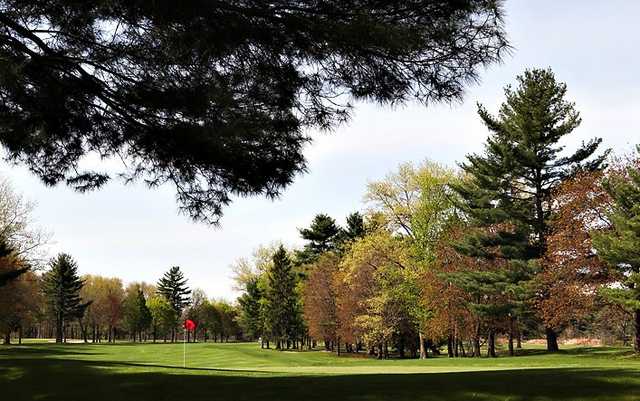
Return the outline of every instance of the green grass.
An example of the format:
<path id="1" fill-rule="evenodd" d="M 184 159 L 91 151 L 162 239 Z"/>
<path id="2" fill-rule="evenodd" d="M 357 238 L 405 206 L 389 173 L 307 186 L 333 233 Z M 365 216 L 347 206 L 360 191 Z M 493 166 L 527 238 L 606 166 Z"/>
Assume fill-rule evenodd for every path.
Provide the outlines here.
<path id="1" fill-rule="evenodd" d="M 61 345 L 30 343 L 26 345 L 0 348 L 0 400 L 67 400 L 71 401 L 166 400 L 303 400 L 530 400 L 640 400 L 640 358 L 634 357 L 628 348 L 573 348 L 557 354 L 547 354 L 538 349 L 525 350 L 521 356 L 477 359 L 451 359 L 443 357 L 424 360 L 397 360 L 379 361 L 366 358 L 340 357 L 324 352 L 281 352 L 261 349 L 255 344 L 188 344 L 188 368 L 182 369 L 182 344 Z"/>

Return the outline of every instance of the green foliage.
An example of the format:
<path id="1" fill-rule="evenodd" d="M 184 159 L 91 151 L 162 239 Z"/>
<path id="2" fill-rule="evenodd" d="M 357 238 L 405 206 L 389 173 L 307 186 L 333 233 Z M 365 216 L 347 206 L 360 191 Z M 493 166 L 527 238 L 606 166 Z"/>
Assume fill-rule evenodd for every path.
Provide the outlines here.
<path id="1" fill-rule="evenodd" d="M 263 332 L 263 323 L 261 311 L 260 301 L 263 295 L 258 283 L 258 277 L 248 282 L 246 286 L 246 292 L 237 299 L 240 306 L 240 313 L 238 322 L 244 333 L 248 338 L 255 339 L 259 338 Z"/>
<path id="2" fill-rule="evenodd" d="M 336 223 L 334 219 L 325 214 L 317 214 L 314 218 L 309 228 L 299 229 L 300 234 L 303 239 L 307 241 L 302 251 L 296 251 L 296 264 L 307 264 L 315 262 L 322 253 L 330 251 L 336 250 L 341 239 L 341 229 Z"/>
<path id="3" fill-rule="evenodd" d="M 124 322 L 135 341 L 135 335 L 149 328 L 153 322 L 153 318 L 150 310 L 147 305 L 147 303 L 142 290 L 139 285 L 134 287 L 130 288 L 123 302 L 123 312 Z"/>
<path id="4" fill-rule="evenodd" d="M 216 222 L 233 194 L 275 196 L 305 168 L 303 146 L 309 139 L 304 133 L 310 127 L 328 129 L 346 120 L 352 105 L 341 97 L 397 104 L 414 98 L 425 103 L 461 99 L 465 85 L 477 78 L 478 68 L 499 60 L 507 45 L 503 28 L 501 4 L 494 1 L 437 2 L 424 0 L 406 8 L 370 0 L 353 2 L 329 1 L 320 3 L 307 1 L 243 2 L 234 1 L 131 2 L 123 0 L 92 3 L 79 7 L 75 1 L 63 0 L 29 3 L 17 0 L 3 0 L 0 21 L 6 30 L 0 41 L 4 53 L 0 76 L 0 88 L 6 99 L 0 108 L 3 123 L 0 139 L 11 159 L 24 163 L 48 185 L 64 182 L 81 192 L 103 186 L 110 178 L 106 172 L 80 169 L 80 162 L 87 154 L 127 158 L 125 178 L 143 178 L 148 185 L 174 184 L 182 210 L 195 219 Z"/>
<path id="5" fill-rule="evenodd" d="M 178 319 L 181 315 L 183 310 L 189 303 L 190 291 L 187 285 L 187 281 L 178 266 L 174 266 L 158 281 L 157 288 L 158 293 L 168 300 L 176 314 Z"/>
<path id="6" fill-rule="evenodd" d="M 49 269 L 43 277 L 43 291 L 46 297 L 51 314 L 55 317 L 56 323 L 56 342 L 61 342 L 63 339 L 63 331 L 65 322 L 78 316 L 80 310 L 84 310 L 87 307 L 81 303 L 80 291 L 85 283 L 78 277 L 77 269 L 77 265 L 70 255 L 62 253 L 51 260 L 49 264 Z"/>
<path id="7" fill-rule="evenodd" d="M 500 256 L 509 259 L 529 260 L 541 258 L 546 249 L 546 238 L 552 213 L 551 195 L 558 186 L 577 171 L 590 171 L 600 168 L 608 152 L 592 159 L 602 139 L 593 139 L 568 156 L 561 156 L 564 147 L 557 144 L 560 140 L 577 128 L 581 120 L 573 104 L 565 100 L 567 88 L 564 83 L 557 82 L 551 70 L 532 69 L 517 77 L 518 85 L 515 89 L 509 86 L 505 89 L 506 102 L 501 105 L 498 117 L 491 116 L 483 106 L 479 104 L 478 113 L 491 134 L 487 140 L 484 155 L 471 154 L 461 166 L 470 178 L 453 187 L 463 200 L 460 205 L 475 226 L 495 229 L 493 233 L 480 232 L 474 237 L 469 237 L 469 246 L 461 248 L 467 253 L 482 256 Z"/>
<path id="8" fill-rule="evenodd" d="M 273 256 L 273 264 L 267 274 L 267 288 L 265 296 L 264 310 L 266 317 L 266 331 L 268 335 L 280 343 L 281 342 L 298 338 L 300 332 L 301 312 L 299 306 L 299 302 L 298 295 L 296 291 L 296 276 L 292 268 L 292 264 L 285 249 L 281 246 Z"/>
<path id="9" fill-rule="evenodd" d="M 539 267 L 535 262 L 545 255 L 553 210 L 552 195 L 562 182 L 571 177 L 578 171 L 592 171 L 600 168 L 608 152 L 592 158 L 601 143 L 601 139 L 592 140 L 566 156 L 561 155 L 565 148 L 558 143 L 580 125 L 581 120 L 573 104 L 565 99 L 567 89 L 565 84 L 557 81 L 551 70 L 532 69 L 517 77 L 518 87 L 507 86 L 505 90 L 506 101 L 502 104 L 497 116 L 492 116 L 482 105 L 478 105 L 478 113 L 491 134 L 487 140 L 484 153 L 469 155 L 461 167 L 469 178 L 453 187 L 461 199 L 459 205 L 466 215 L 472 228 L 462 243 L 458 245 L 458 251 L 472 257 L 479 257 L 489 261 L 499 259 L 508 261 L 510 265 L 502 266 L 503 272 L 478 273 L 469 271 L 469 278 L 480 288 L 485 288 L 490 295 L 507 286 L 525 286 Z M 549 350 L 556 350 L 555 335 L 548 329 Z M 545 289 L 538 289 L 532 296 L 546 297 Z M 486 289 L 485 275 L 492 275 L 490 288 Z M 510 274 L 509 269 L 516 271 L 523 274 Z M 523 290 L 513 294 L 524 294 Z"/>
<path id="10" fill-rule="evenodd" d="M 147 300 L 147 307 L 151 316 L 151 324 L 153 331 L 154 339 L 158 336 L 165 336 L 173 329 L 178 318 L 174 309 L 170 303 L 162 296 L 153 296 Z"/>

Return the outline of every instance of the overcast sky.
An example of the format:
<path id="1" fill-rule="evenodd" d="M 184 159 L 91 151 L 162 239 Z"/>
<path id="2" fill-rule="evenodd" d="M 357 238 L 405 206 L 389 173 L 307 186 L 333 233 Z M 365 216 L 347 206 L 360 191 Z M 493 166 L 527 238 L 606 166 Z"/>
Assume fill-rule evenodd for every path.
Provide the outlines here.
<path id="1" fill-rule="evenodd" d="M 150 190 L 141 185 L 124 185 L 114 181 L 99 192 L 81 195 L 63 187 L 47 188 L 23 169 L 2 165 L 2 172 L 26 198 L 36 201 L 35 217 L 37 224 L 52 232 L 51 254 L 62 251 L 72 254 L 78 262 L 80 272 L 121 277 L 125 282 L 140 281 L 155 282 L 172 264 L 181 266 L 192 287 L 202 288 L 212 297 L 234 298 L 229 265 L 238 257 L 249 256 L 257 246 L 279 239 L 290 245 L 300 245 L 297 228 L 306 226 L 317 212 L 328 213 L 342 223 L 346 214 L 363 207 L 362 198 L 367 181 L 379 179 L 405 161 L 419 162 L 427 158 L 453 166 L 471 152 L 481 151 L 487 133 L 476 114 L 476 102 L 481 102 L 494 112 L 503 99 L 503 88 L 527 67 L 551 67 L 559 80 L 567 83 L 569 96 L 582 114 L 583 122 L 568 141 L 569 147 L 596 136 L 604 138 L 604 145 L 619 153 L 630 152 L 640 140 L 640 51 L 640 30 L 637 24 L 640 8 L 639 1 L 547 1 L 507 0 L 506 5 L 506 27 L 514 50 L 503 62 L 481 73 L 482 83 L 469 88 L 463 103 L 425 107 L 414 103 L 393 109 L 370 104 L 357 104 L 352 121 L 330 134 L 318 134 L 307 150 L 309 173 L 301 176 L 275 201 L 257 198 L 236 200 L 226 211 L 219 228 L 194 223 L 178 214 L 172 187 Z"/>

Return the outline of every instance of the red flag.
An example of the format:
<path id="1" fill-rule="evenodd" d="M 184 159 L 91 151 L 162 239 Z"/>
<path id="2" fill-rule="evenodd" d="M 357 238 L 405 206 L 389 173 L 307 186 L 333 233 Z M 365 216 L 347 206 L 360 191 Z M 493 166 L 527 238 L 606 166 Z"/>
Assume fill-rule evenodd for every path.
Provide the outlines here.
<path id="1" fill-rule="evenodd" d="M 184 321 L 184 328 L 189 331 L 194 331 L 196 327 L 196 323 L 192 320 L 188 319 Z"/>

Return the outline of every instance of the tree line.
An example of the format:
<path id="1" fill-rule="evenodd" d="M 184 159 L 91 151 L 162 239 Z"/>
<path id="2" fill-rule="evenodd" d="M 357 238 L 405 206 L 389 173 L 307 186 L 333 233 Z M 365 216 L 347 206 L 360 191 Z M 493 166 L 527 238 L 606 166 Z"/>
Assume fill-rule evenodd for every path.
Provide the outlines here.
<path id="1" fill-rule="evenodd" d="M 9 280 L 0 289 L 0 330 L 4 336 L 4 344 L 10 344 L 13 334 L 20 343 L 23 337 L 36 338 L 53 338 L 60 343 L 69 340 L 98 343 L 122 340 L 137 342 L 152 341 L 174 342 L 179 340 L 192 341 L 225 341 L 242 339 L 243 335 L 236 321 L 237 309 L 233 304 L 222 300 L 209 299 L 201 289 L 190 290 L 180 268 L 175 265 L 154 285 L 143 282 L 134 282 L 124 287 L 122 279 L 91 275 L 79 276 L 77 263 L 70 255 L 61 253 L 49 261 L 42 274 L 29 270 Z M 16 271 L 19 264 L 11 251 L 0 258 L 0 272 Z M 192 332 L 182 330 L 182 322 L 186 319 L 197 321 L 197 328 Z"/>
<path id="2" fill-rule="evenodd" d="M 365 196 L 366 210 L 349 215 L 341 228 L 330 215 L 318 214 L 309 227 L 298 230 L 306 245 L 301 249 L 287 250 L 282 246 L 261 247 L 250 259 L 241 259 L 233 266 L 241 292 L 239 323 L 248 336 L 261 339 L 263 347 L 287 348 L 314 347 L 320 344 L 336 352 L 366 352 L 382 359 L 393 355 L 425 358 L 446 348 L 447 356 L 497 356 L 498 342 L 504 340 L 508 354 L 515 355 L 523 339 L 544 337 L 548 352 L 559 350 L 559 336 L 595 336 L 632 345 L 640 353 L 640 163 L 637 155 L 614 159 L 597 138 L 570 149 L 563 145 L 582 121 L 574 104 L 567 100 L 567 88 L 550 69 L 532 69 L 517 77 L 516 85 L 505 87 L 505 99 L 495 116 L 480 104 L 477 113 L 489 132 L 482 152 L 470 155 L 454 169 L 429 161 L 416 165 L 406 163 L 381 180 L 369 183 Z"/>

